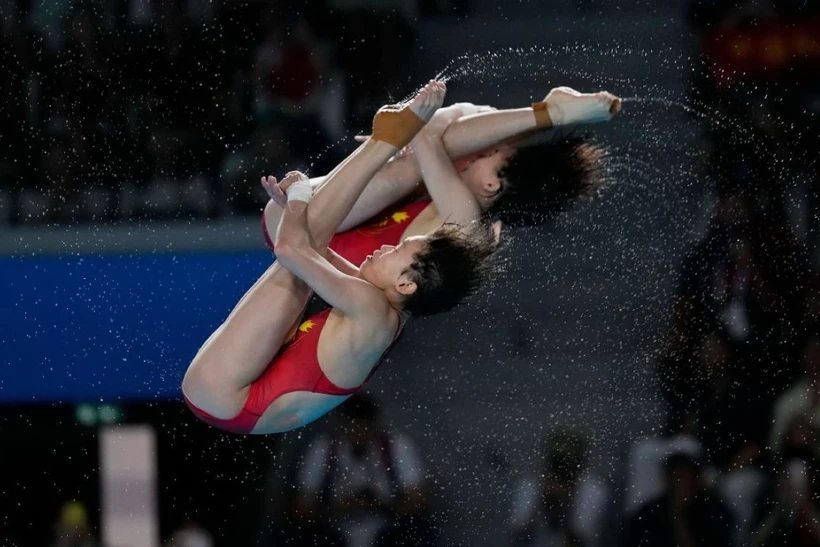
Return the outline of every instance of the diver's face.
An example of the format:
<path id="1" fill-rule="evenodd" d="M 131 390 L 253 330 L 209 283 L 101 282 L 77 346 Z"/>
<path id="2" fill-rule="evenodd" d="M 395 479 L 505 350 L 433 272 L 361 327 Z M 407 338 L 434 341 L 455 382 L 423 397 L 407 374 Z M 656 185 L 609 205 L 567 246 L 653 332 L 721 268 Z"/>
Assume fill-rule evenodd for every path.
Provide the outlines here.
<path id="1" fill-rule="evenodd" d="M 405 282 L 407 273 L 417 254 L 423 250 L 426 244 L 426 236 L 414 236 L 406 239 L 397 246 L 384 245 L 367 257 L 360 267 L 360 271 L 363 278 L 378 288 L 382 289 L 395 288 L 403 293 L 398 286 Z"/>
<path id="2" fill-rule="evenodd" d="M 500 175 L 510 159 L 515 154 L 515 150 L 507 145 L 502 145 L 481 153 L 466 162 L 459 173 L 461 179 L 475 196 L 484 211 L 488 210 L 503 192 L 507 183 Z"/>

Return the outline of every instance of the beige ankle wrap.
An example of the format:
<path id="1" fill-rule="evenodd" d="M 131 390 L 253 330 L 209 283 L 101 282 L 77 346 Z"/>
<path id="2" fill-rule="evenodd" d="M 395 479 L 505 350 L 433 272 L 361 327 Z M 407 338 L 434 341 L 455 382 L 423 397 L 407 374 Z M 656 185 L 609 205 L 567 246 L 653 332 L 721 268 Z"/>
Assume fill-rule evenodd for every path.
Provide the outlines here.
<path id="1" fill-rule="evenodd" d="M 424 126 L 426 122 L 420 118 L 410 109 L 408 104 L 402 107 L 390 106 L 382 107 L 376 114 L 373 121 L 372 138 L 392 145 L 398 148 L 402 148 L 409 143 Z"/>
<path id="2" fill-rule="evenodd" d="M 548 104 L 543 100 L 542 102 L 537 102 L 532 104 L 533 113 L 536 121 L 536 127 L 541 128 L 549 128 L 553 127 L 553 123 L 548 111 Z"/>

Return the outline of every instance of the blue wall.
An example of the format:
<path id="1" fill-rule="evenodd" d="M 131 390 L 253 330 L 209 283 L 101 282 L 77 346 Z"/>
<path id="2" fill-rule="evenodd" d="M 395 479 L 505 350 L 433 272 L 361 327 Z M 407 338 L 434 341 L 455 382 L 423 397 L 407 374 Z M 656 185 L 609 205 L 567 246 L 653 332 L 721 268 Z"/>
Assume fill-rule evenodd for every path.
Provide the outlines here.
<path id="1" fill-rule="evenodd" d="M 0 259 L 0 277 L 4 286 L 0 305 L 0 402 L 57 402 L 178 398 L 182 375 L 198 348 L 227 315 L 238 300 L 272 261 L 269 251 L 159 254 L 123 254 Z"/>

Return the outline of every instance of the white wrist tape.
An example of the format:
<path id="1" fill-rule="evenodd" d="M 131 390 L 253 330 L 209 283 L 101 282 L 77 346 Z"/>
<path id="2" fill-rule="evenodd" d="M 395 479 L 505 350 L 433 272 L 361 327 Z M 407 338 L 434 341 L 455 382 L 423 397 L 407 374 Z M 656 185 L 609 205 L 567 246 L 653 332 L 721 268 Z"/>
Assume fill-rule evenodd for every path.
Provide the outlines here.
<path id="1" fill-rule="evenodd" d="M 313 194 L 313 190 L 309 181 L 307 180 L 300 180 L 292 184 L 287 188 L 286 193 L 288 201 L 302 201 L 309 204 Z"/>

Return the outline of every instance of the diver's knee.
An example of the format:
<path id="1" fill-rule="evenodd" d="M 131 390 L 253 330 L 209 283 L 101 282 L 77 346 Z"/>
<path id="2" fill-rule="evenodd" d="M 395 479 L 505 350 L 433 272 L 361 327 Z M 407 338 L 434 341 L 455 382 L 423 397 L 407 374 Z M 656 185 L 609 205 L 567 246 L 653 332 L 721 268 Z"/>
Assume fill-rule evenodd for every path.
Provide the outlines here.
<path id="1" fill-rule="evenodd" d="M 213 367 L 201 366 L 204 364 L 195 360 L 189 367 L 185 374 L 181 383 L 181 390 L 183 395 L 192 405 L 217 418 L 227 419 L 233 417 L 242 409 L 242 390 L 231 385 L 229 379 L 214 372 Z"/>

